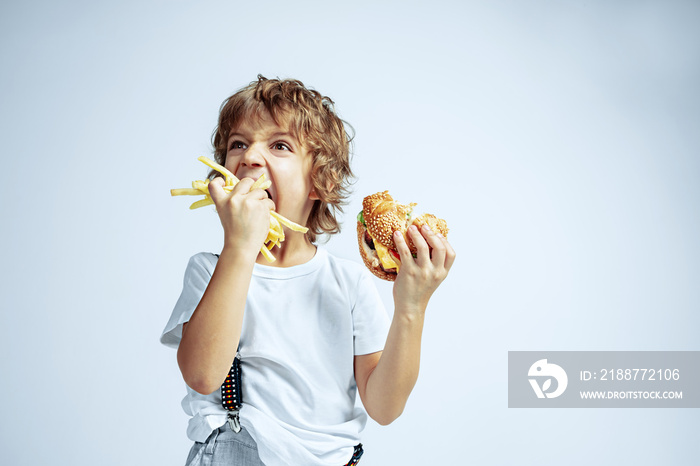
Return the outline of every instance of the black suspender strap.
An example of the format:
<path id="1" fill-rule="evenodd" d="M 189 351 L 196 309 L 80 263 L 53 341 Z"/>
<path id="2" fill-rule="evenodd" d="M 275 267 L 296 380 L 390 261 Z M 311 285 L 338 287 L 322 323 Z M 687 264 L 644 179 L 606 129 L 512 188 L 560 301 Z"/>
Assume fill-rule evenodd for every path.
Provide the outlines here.
<path id="1" fill-rule="evenodd" d="M 223 407 L 227 410 L 228 414 L 227 416 L 229 425 L 234 432 L 238 433 L 241 429 L 239 412 L 242 402 L 240 353 L 238 350 L 227 376 L 221 387 L 221 395 Z"/>
<path id="2" fill-rule="evenodd" d="M 356 466 L 358 463 L 364 452 L 363 447 L 361 443 L 360 443 L 354 447 L 354 450 L 353 455 L 351 459 L 345 466 Z"/>

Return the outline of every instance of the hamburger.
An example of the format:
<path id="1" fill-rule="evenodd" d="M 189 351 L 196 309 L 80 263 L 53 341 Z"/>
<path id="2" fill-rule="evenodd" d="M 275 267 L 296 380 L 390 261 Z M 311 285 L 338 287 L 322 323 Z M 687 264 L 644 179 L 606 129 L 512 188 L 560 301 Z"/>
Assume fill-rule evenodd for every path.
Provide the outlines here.
<path id="1" fill-rule="evenodd" d="M 408 228 L 412 225 L 416 225 L 419 229 L 426 224 L 435 232 L 447 237 L 448 229 L 445 221 L 431 214 L 413 215 L 415 203 L 406 205 L 398 203 L 389 195 L 388 190 L 368 196 L 363 199 L 363 207 L 357 217 L 357 229 L 359 250 L 364 263 L 375 276 L 388 281 L 394 281 L 400 269 L 401 263 L 400 257 L 393 239 L 393 233 L 398 230 L 402 233 L 411 252 L 415 258 L 417 250 L 407 233 Z"/>

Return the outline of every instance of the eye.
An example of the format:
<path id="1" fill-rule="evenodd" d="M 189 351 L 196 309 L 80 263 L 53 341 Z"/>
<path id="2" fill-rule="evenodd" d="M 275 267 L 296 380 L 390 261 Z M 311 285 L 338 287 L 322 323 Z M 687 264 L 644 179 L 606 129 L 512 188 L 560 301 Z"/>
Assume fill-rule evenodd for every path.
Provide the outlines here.
<path id="1" fill-rule="evenodd" d="M 230 150 L 241 149 L 245 149 L 247 148 L 246 144 L 240 141 L 236 140 L 235 140 L 230 144 L 229 149 Z"/>
<path id="2" fill-rule="evenodd" d="M 273 144 L 273 149 L 283 151 L 291 151 L 291 147 L 287 143 L 280 141 Z"/>

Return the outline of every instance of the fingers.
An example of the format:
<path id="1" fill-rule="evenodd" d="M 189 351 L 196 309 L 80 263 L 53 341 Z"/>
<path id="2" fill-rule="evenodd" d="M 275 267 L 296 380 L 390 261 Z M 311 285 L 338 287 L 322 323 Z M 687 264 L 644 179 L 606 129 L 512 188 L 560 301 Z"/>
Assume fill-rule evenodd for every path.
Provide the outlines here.
<path id="1" fill-rule="evenodd" d="M 456 253 L 448 241 L 442 234 L 433 232 L 429 226 L 425 225 L 419 230 L 414 224 L 407 230 L 416 248 L 417 256 L 415 260 L 418 266 L 422 267 L 430 262 L 435 267 L 444 267 L 448 272 L 451 267 L 456 257 Z"/>
<path id="2" fill-rule="evenodd" d="M 416 249 L 416 263 L 421 267 L 431 262 L 430 261 L 430 248 L 423 235 L 415 225 L 411 225 L 408 229 L 408 234 L 411 238 Z"/>
<path id="3" fill-rule="evenodd" d="M 241 179 L 234 187 L 231 193 L 235 195 L 238 194 L 245 194 L 249 193 L 250 189 L 254 183 L 253 179 L 247 177 Z"/>
<path id="4" fill-rule="evenodd" d="M 439 235 L 445 245 L 446 250 L 446 254 L 445 267 L 449 271 L 453 264 L 456 258 L 456 252 L 448 241 L 443 235 Z"/>
<path id="5" fill-rule="evenodd" d="M 422 233 L 430 247 L 432 248 L 431 257 L 432 264 L 436 266 L 444 266 L 446 258 L 446 247 L 442 239 L 438 235 L 438 234 L 432 231 L 428 225 L 424 225 L 422 229 Z"/>
<path id="6" fill-rule="evenodd" d="M 397 251 L 399 254 L 402 265 L 409 263 L 409 261 L 413 259 L 412 255 L 410 251 L 402 233 L 399 230 L 395 231 L 393 236 Z"/>
<path id="7" fill-rule="evenodd" d="M 276 206 L 275 206 L 274 202 L 265 195 L 264 194 L 264 198 L 262 200 L 265 205 L 270 209 L 268 210 L 274 211 L 276 210 Z"/>
<path id="8" fill-rule="evenodd" d="M 257 200 L 269 199 L 264 190 L 260 189 L 253 189 L 251 192 L 251 188 L 256 181 L 247 177 L 240 180 L 233 188 L 228 195 L 224 188 L 225 182 L 222 177 L 215 177 L 209 184 L 209 194 L 216 205 L 223 200 L 226 196 L 232 197 L 236 195 L 249 195 L 252 199 Z"/>
<path id="9" fill-rule="evenodd" d="M 210 181 L 208 186 L 209 194 L 212 199 L 217 206 L 221 200 L 226 194 L 223 188 L 225 181 L 222 177 L 216 177 Z"/>
<path id="10" fill-rule="evenodd" d="M 247 196 L 254 200 L 269 200 L 268 196 L 264 190 L 257 188 L 259 189 L 254 189 L 248 192 Z"/>
<path id="11" fill-rule="evenodd" d="M 250 189 L 254 184 L 257 181 L 246 177 L 241 180 L 236 187 L 237 189 L 239 185 L 243 185 L 240 189 L 239 193 L 246 195 L 247 199 L 262 201 L 271 210 L 275 210 L 275 205 L 273 201 L 269 198 L 266 192 L 262 189 L 258 188 L 254 189 Z"/>

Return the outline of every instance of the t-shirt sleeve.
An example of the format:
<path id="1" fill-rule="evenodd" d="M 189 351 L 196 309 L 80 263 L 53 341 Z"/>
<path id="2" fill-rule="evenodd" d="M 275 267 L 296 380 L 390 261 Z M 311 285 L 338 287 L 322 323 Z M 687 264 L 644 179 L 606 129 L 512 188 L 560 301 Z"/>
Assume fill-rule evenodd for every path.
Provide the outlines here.
<path id="1" fill-rule="evenodd" d="M 160 338 L 160 342 L 164 345 L 173 348 L 177 348 L 182 337 L 182 332 L 183 324 L 188 322 L 201 299 L 207 287 L 213 273 L 217 258 L 215 255 L 207 253 L 200 253 L 191 257 L 185 271 L 183 283 L 183 289 L 179 298 L 166 325 Z"/>
<path id="2" fill-rule="evenodd" d="M 356 301 L 353 309 L 354 355 L 370 354 L 378 351 L 382 351 L 385 345 L 390 323 L 385 307 L 368 271 L 363 270 L 358 282 Z"/>

